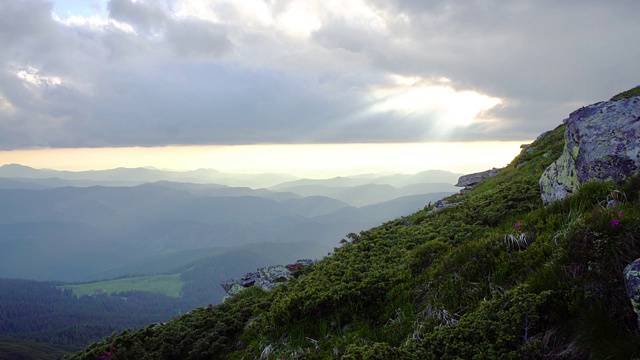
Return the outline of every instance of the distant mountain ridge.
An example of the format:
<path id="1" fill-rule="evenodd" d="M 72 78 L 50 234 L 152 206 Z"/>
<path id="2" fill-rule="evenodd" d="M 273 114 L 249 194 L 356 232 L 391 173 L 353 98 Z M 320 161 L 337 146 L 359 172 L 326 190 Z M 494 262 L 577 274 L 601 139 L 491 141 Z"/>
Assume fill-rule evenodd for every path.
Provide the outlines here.
<path id="1" fill-rule="evenodd" d="M 47 169 L 38 169 L 18 164 L 9 164 L 0 166 L 0 178 L 8 179 L 51 187 L 68 186 L 135 186 L 143 183 L 164 181 L 200 184 L 215 184 L 233 187 L 266 188 L 278 191 L 285 188 L 301 185 L 321 185 L 331 187 L 342 187 L 372 184 L 385 184 L 397 187 L 421 183 L 444 183 L 455 184 L 460 174 L 439 170 L 429 170 L 413 174 L 396 174 L 392 175 L 370 174 L 364 174 L 346 177 L 337 177 L 326 179 L 304 179 L 292 175 L 277 173 L 245 174 L 223 172 L 213 169 L 201 169 L 189 171 L 173 171 L 143 168 L 119 168 L 104 170 L 76 171 L 66 171 Z M 46 179 L 50 182 L 48 186 Z"/>
<path id="2" fill-rule="evenodd" d="M 134 185 L 138 180 L 177 176 L 175 173 L 146 169 L 115 169 L 111 171 L 72 172 L 35 169 L 15 164 L 0 167 L 0 175 L 17 177 L 0 177 L 0 276 L 46 280 L 80 281 L 92 278 L 109 269 L 132 265 L 149 258 L 183 251 L 216 247 L 229 247 L 266 242 L 294 242 L 307 241 L 335 245 L 345 234 L 377 225 L 387 219 L 408 214 L 457 190 L 452 184 L 424 182 L 426 176 L 433 175 L 439 180 L 456 178 L 453 173 L 429 171 L 412 175 L 382 175 L 368 174 L 352 178 L 288 181 L 272 188 L 255 188 L 211 183 L 178 182 L 170 180 L 160 180 Z M 208 172 L 199 169 L 191 174 Z"/>
<path id="3" fill-rule="evenodd" d="M 66 171 L 47 169 L 35 169 L 27 166 L 16 164 L 0 165 L 0 177 L 7 178 L 39 179 L 56 178 L 64 180 L 85 181 L 92 181 L 94 185 L 107 185 L 111 182 L 127 182 L 133 185 L 164 180 L 199 183 L 215 183 L 223 185 L 258 187 L 263 187 L 297 179 L 297 177 L 286 174 L 267 173 L 255 175 L 251 174 L 237 174 L 225 173 L 212 169 L 200 169 L 188 171 L 173 171 L 143 168 L 119 168 L 104 170 L 74 171 Z"/>

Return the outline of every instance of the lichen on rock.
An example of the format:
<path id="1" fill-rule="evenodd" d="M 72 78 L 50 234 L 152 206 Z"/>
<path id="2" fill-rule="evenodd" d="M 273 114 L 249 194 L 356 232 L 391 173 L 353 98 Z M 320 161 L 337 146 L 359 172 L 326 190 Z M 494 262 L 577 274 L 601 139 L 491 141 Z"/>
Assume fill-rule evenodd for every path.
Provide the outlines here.
<path id="1" fill-rule="evenodd" d="M 258 286 L 265 290 L 270 290 L 274 287 L 290 278 L 291 274 L 290 270 L 281 265 L 277 265 L 257 269 L 257 271 L 248 273 L 239 279 L 230 279 L 220 284 L 228 294 L 233 296 L 244 289 L 253 286 Z"/>
<path id="2" fill-rule="evenodd" d="M 251 272 L 238 279 L 232 278 L 221 283 L 221 285 L 226 292 L 231 296 L 235 295 L 239 292 L 249 287 L 257 286 L 266 291 L 268 291 L 281 284 L 287 281 L 293 276 L 291 272 L 314 263 L 316 261 L 309 259 L 301 259 L 296 261 L 296 263 L 287 265 L 286 266 L 280 265 L 271 266 L 260 268 L 255 272 Z"/>
<path id="3" fill-rule="evenodd" d="M 640 167 L 640 96 L 632 98 L 602 102 L 584 107 L 570 114 L 569 118 L 564 120 L 567 125 L 565 136 L 565 145 L 562 155 L 546 169 L 539 182 L 543 201 L 545 205 L 563 199 L 576 191 L 581 184 L 593 179 L 620 183 L 629 176 L 636 173 Z"/>
<path id="4" fill-rule="evenodd" d="M 635 261 L 625 267 L 624 272 L 623 272 L 627 294 L 631 302 L 634 312 L 639 316 L 638 321 L 638 328 L 640 328 L 640 259 L 636 259 Z"/>

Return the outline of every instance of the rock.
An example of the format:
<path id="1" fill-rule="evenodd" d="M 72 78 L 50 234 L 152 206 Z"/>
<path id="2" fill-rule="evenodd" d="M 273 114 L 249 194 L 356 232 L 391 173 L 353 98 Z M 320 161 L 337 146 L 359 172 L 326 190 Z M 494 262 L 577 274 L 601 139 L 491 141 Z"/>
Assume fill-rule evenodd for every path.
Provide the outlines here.
<path id="1" fill-rule="evenodd" d="M 627 294 L 631 302 L 634 311 L 638 316 L 638 327 L 640 330 L 640 259 L 636 259 L 635 261 L 630 264 L 626 266 L 623 272 Z"/>
<path id="2" fill-rule="evenodd" d="M 312 264 L 316 262 L 315 261 L 311 259 L 300 259 L 296 261 L 296 263 L 285 265 L 285 269 L 286 268 L 291 271 L 294 271 Z"/>
<path id="3" fill-rule="evenodd" d="M 459 202 L 457 203 L 453 203 L 446 200 L 439 200 L 434 204 L 434 208 L 427 212 L 427 215 L 429 215 L 435 212 L 445 208 L 455 206 L 459 204 Z"/>
<path id="4" fill-rule="evenodd" d="M 301 259 L 296 261 L 296 263 L 284 266 L 280 265 L 270 266 L 257 269 L 257 271 L 248 273 L 239 279 L 230 279 L 221 283 L 221 285 L 226 292 L 232 296 L 245 289 L 252 286 L 260 286 L 263 290 L 268 291 L 292 278 L 291 270 L 292 271 L 314 264 L 316 260 L 306 259 Z"/>
<path id="5" fill-rule="evenodd" d="M 462 176 L 458 179 L 458 183 L 454 186 L 461 187 L 466 187 L 462 190 L 468 190 L 480 182 L 486 179 L 494 176 L 498 174 L 501 169 L 492 168 L 492 169 L 481 172 L 475 173 L 470 174 Z"/>
<path id="6" fill-rule="evenodd" d="M 245 274 L 241 279 L 230 279 L 220 284 L 228 294 L 233 296 L 245 288 L 253 286 L 258 286 L 267 291 L 284 282 L 291 278 L 291 272 L 285 267 L 281 265 L 277 265 L 258 269 L 256 272 L 252 272 Z"/>
<path id="7" fill-rule="evenodd" d="M 308 266 L 313 264 L 317 261 L 310 259 L 298 259 L 295 264 L 297 265 L 304 266 Z"/>
<path id="8" fill-rule="evenodd" d="M 565 145 L 562 155 L 546 169 L 539 181 L 543 202 L 547 204 L 563 199 L 576 191 L 581 184 L 593 179 L 620 183 L 629 176 L 637 172 L 640 165 L 640 96 L 621 100 L 601 102 L 584 107 L 570 114 L 569 118 L 563 120 L 567 125 L 565 136 Z"/>
<path id="9" fill-rule="evenodd" d="M 540 140 L 545 137 L 545 136 L 551 132 L 551 130 L 550 130 L 548 131 L 547 131 L 541 134 L 536 138 L 534 142 L 536 142 Z"/>

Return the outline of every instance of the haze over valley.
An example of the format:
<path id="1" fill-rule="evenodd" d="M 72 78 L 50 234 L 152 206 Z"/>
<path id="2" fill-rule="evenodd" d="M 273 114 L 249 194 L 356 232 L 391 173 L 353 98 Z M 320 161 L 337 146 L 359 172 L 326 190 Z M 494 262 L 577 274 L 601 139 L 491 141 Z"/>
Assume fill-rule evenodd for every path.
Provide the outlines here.
<path id="1" fill-rule="evenodd" d="M 117 276 L 132 274 L 144 276 L 145 272 L 118 271 L 118 267 L 135 268 L 134 264 L 156 256 L 166 256 L 197 249 L 218 248 L 226 249 L 260 243 L 314 243 L 309 252 L 295 255 L 313 258 L 320 257 L 337 245 L 341 237 L 410 213 L 457 190 L 453 185 L 460 174 L 441 171 L 426 171 L 418 174 L 374 175 L 315 180 L 299 179 L 284 174 L 247 175 L 229 174 L 208 170 L 185 172 L 171 172 L 145 169 L 118 169 L 105 171 L 67 172 L 35 169 L 18 165 L 0 166 L 0 277 L 24 278 L 38 280 L 85 281 L 105 278 L 104 272 Z M 230 187 L 234 181 L 242 185 L 272 185 L 268 188 Z M 167 272 L 156 268 L 154 272 Z"/>

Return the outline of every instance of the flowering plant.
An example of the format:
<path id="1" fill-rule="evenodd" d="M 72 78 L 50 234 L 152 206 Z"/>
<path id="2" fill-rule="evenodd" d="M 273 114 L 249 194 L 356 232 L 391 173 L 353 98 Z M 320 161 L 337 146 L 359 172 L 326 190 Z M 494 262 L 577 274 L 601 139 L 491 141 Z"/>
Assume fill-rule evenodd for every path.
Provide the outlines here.
<path id="1" fill-rule="evenodd" d="M 620 218 L 622 217 L 623 213 L 622 211 L 618 211 L 616 214 L 618 218 L 614 217 L 612 217 L 611 222 L 611 226 L 614 227 L 618 226 L 620 223 Z"/>
<path id="2" fill-rule="evenodd" d="M 103 360 L 112 359 L 113 357 L 111 352 L 106 352 L 106 353 L 102 355 L 97 359 L 99 360 Z"/>

